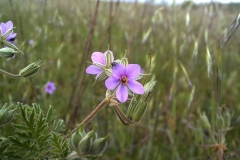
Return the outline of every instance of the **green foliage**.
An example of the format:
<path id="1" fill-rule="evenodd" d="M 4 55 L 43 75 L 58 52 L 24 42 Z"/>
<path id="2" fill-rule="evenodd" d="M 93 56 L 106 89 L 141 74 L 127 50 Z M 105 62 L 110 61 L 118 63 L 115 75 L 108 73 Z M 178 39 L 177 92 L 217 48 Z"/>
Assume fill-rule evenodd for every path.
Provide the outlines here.
<path id="1" fill-rule="evenodd" d="M 46 117 L 39 105 L 35 104 L 31 106 L 18 103 L 16 106 L 20 112 L 15 115 L 16 119 L 16 122 L 12 124 L 12 125 L 15 130 L 16 135 L 10 136 L 9 139 L 11 143 L 9 150 L 14 151 L 22 159 L 44 159 L 47 157 L 64 158 L 68 155 L 69 149 L 66 142 L 62 140 L 63 136 L 60 132 L 64 132 L 64 125 L 62 120 L 57 121 L 53 120 L 56 118 L 54 114 L 53 108 L 50 106 L 46 115 Z"/>
<path id="2" fill-rule="evenodd" d="M 216 62 L 215 47 L 224 33 L 239 13 L 240 4 L 218 4 L 214 3 L 201 5 L 186 3 L 182 5 L 171 6 L 152 5 L 148 3 L 125 3 L 120 0 L 120 3 L 109 3 L 100 0 L 100 3 L 89 55 L 84 50 L 91 24 L 91 19 L 97 1 L 55 0 L 30 0 L 18 1 L 0 0 L 1 11 L 0 12 L 1 22 L 12 20 L 17 34 L 16 45 L 26 54 L 16 55 L 15 59 L 10 58 L 6 61 L 0 58 L 0 67 L 16 73 L 30 63 L 40 59 L 44 60 L 44 64 L 37 74 L 29 78 L 20 80 L 11 79 L 5 75 L 0 75 L 0 105 L 20 101 L 27 104 L 38 103 L 42 105 L 42 109 L 46 114 L 49 104 L 57 108 L 55 114 L 63 118 L 67 127 L 76 126 L 85 116 L 91 112 L 105 95 L 105 87 L 102 83 L 100 88 L 92 87 L 95 78 L 85 75 L 86 61 L 90 61 L 91 53 L 95 51 L 105 52 L 109 46 L 117 59 L 127 51 L 129 61 L 140 64 L 142 68 L 146 69 L 146 54 L 150 52 L 155 60 L 155 66 L 151 68 L 151 72 L 155 75 L 156 85 L 152 93 L 148 108 L 141 122 L 131 127 L 122 126 L 110 108 L 104 110 L 92 120 L 98 123 L 102 136 L 111 131 L 112 137 L 108 148 L 103 155 L 103 159 L 145 160 L 152 159 L 210 159 L 209 155 L 194 142 L 194 132 L 199 116 L 199 111 L 209 114 L 216 103 L 213 97 L 215 93 Z M 222 51 L 222 76 L 220 106 L 225 103 L 231 114 L 231 127 L 226 136 L 228 150 L 225 156 L 230 156 L 232 152 L 238 154 L 240 143 L 240 127 L 239 123 L 240 105 L 239 97 L 240 81 L 240 46 L 239 28 Z M 81 102 L 74 108 L 75 102 L 67 109 L 70 96 L 78 69 L 80 69 L 80 80 L 77 89 L 81 91 L 73 98 Z M 47 81 L 54 81 L 57 88 L 53 95 L 49 95 L 44 92 L 44 87 Z M 210 66 L 211 61 L 212 77 L 208 77 Z M 34 45 L 29 45 L 28 40 L 34 40 Z M 189 15 L 189 22 L 186 26 L 186 15 Z M 3 153 L 10 152 L 8 148 Z M 75 118 L 73 123 L 68 122 Z M 10 130 L 6 127 L 4 132 Z M 190 81 L 193 86 L 188 85 Z M 125 106 L 120 107 L 127 110 Z"/>
<path id="3" fill-rule="evenodd" d="M 62 136 L 56 133 L 52 132 L 50 140 L 50 144 L 52 147 L 51 154 L 52 152 L 51 157 L 51 158 L 55 159 L 56 158 L 65 158 L 69 153 L 69 148 L 67 144 L 67 141 L 63 141 Z"/>

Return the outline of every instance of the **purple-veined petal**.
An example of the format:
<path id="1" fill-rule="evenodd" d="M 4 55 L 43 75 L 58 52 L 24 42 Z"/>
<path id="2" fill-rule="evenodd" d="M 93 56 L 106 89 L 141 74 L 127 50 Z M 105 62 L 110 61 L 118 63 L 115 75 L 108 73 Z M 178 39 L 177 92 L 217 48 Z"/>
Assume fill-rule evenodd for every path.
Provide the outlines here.
<path id="1" fill-rule="evenodd" d="M 7 39 L 11 39 L 16 37 L 17 33 L 13 33 L 9 35 Z"/>
<path id="2" fill-rule="evenodd" d="M 127 87 L 122 84 L 118 87 L 116 94 L 117 99 L 121 102 L 123 103 L 127 100 L 128 96 L 128 92 Z"/>
<path id="3" fill-rule="evenodd" d="M 110 77 L 105 81 L 105 85 L 109 90 L 113 90 L 119 85 L 120 81 L 119 80 L 114 78 L 115 77 L 110 76 L 112 77 Z"/>
<path id="4" fill-rule="evenodd" d="M 141 69 L 140 65 L 136 64 L 130 64 L 126 66 L 126 75 L 128 78 L 129 79 L 134 79 L 138 77 L 140 73 Z"/>
<path id="5" fill-rule="evenodd" d="M 104 72 L 100 72 L 100 73 L 96 75 L 95 79 L 97 80 L 95 81 L 101 81 L 107 78 L 108 77 L 106 73 Z"/>
<path id="6" fill-rule="evenodd" d="M 93 52 L 91 57 L 92 61 L 93 62 L 97 62 L 105 65 L 105 55 L 103 53 L 99 52 Z"/>
<path id="7" fill-rule="evenodd" d="M 103 71 L 99 69 L 92 65 L 91 65 L 86 69 L 86 73 L 91 74 L 98 74 Z"/>
<path id="8" fill-rule="evenodd" d="M 7 40 L 10 41 L 14 41 L 17 34 L 15 33 L 11 34 L 7 37 L 6 41 Z"/>
<path id="9" fill-rule="evenodd" d="M 137 94 L 142 94 L 146 91 L 145 90 L 142 84 L 134 80 L 129 80 L 128 82 L 128 86 L 131 91 Z"/>
<path id="10" fill-rule="evenodd" d="M 126 71 L 125 67 L 121 64 L 117 64 L 113 67 L 112 72 L 112 76 L 115 78 L 120 80 L 122 75 L 125 75 L 125 71 Z"/>

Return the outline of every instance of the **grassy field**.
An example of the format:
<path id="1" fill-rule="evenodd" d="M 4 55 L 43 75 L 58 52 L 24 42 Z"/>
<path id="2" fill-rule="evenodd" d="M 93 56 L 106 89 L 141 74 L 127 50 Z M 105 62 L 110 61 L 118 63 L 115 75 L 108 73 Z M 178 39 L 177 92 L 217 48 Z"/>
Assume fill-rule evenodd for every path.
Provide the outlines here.
<path id="1" fill-rule="evenodd" d="M 45 62 L 39 72 L 30 78 L 22 79 L 12 79 L 4 75 L 0 75 L 0 104 L 21 102 L 26 104 L 37 103 L 46 111 L 51 104 L 56 111 L 57 116 L 65 121 L 67 131 L 74 128 L 79 123 L 97 106 L 105 96 L 105 87 L 103 82 L 93 85 L 94 77 L 86 74 L 85 69 L 89 64 L 85 61 L 90 61 L 91 53 L 95 51 L 105 52 L 109 45 L 116 58 L 122 58 L 126 51 L 129 63 L 139 63 L 143 69 L 147 68 L 149 52 L 154 59 L 151 70 L 157 82 L 152 94 L 152 99 L 143 119 L 139 123 L 127 127 L 122 125 L 110 107 L 103 109 L 87 126 L 89 130 L 96 122 L 99 126 L 99 135 L 105 135 L 110 132 L 112 136 L 109 146 L 101 159 L 118 160 L 161 160 L 170 159 L 174 160 L 187 159 L 196 160 L 209 159 L 215 154 L 211 148 L 207 149 L 196 143 L 194 136 L 200 114 L 204 112 L 210 118 L 214 107 L 222 107 L 225 103 L 231 114 L 231 126 L 226 136 L 227 149 L 223 155 L 229 159 L 237 159 L 236 156 L 230 156 L 240 151 L 239 124 L 240 102 L 239 98 L 240 82 L 239 67 L 240 63 L 239 48 L 240 37 L 238 29 L 230 40 L 221 50 L 221 55 L 222 75 L 221 80 L 217 79 L 217 71 L 219 63 L 219 56 L 217 51 L 221 38 L 238 15 L 240 6 L 235 4 L 223 5 L 213 3 L 199 6 L 189 3 L 179 6 L 174 5 L 163 6 L 135 3 L 127 4 L 122 2 L 114 3 L 100 1 L 99 6 L 96 1 L 34 0 L 19 1 L 15 0 L 0 0 L 0 6 L 1 10 L 0 15 L 1 22 L 12 20 L 15 27 L 14 31 L 17 35 L 16 45 L 26 54 L 6 60 L 0 58 L 0 67 L 10 72 L 17 73 L 29 63 L 41 59 Z M 54 82 L 57 90 L 51 95 L 46 94 L 44 88 L 48 81 Z M 121 105 L 122 110 L 126 110 L 127 106 Z M 35 42 L 30 45 L 29 40 Z"/>

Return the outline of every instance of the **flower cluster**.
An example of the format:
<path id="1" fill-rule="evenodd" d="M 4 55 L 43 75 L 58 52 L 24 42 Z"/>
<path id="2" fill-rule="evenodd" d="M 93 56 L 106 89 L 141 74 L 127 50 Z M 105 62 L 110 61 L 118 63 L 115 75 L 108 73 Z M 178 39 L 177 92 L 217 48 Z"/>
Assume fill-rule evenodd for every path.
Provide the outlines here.
<path id="1" fill-rule="evenodd" d="M 72 150 L 73 150 L 71 154 L 68 155 L 67 160 L 71 160 L 79 158 L 88 159 L 96 159 L 102 156 L 103 153 L 106 149 L 108 145 L 108 141 L 110 138 L 111 137 L 110 134 L 108 134 L 104 137 L 99 137 L 97 133 L 97 129 L 98 127 L 96 124 L 92 130 L 86 133 L 84 129 L 85 125 L 83 124 L 81 124 L 78 128 L 77 126 L 76 132 L 72 133 L 69 139 L 69 145 Z"/>
<path id="2" fill-rule="evenodd" d="M 114 60 L 113 52 L 108 50 L 104 53 L 98 52 L 94 52 L 91 57 L 92 61 L 92 65 L 91 65 L 86 69 L 86 73 L 91 74 L 96 74 L 96 78 L 95 76 L 96 81 L 100 81 L 105 79 L 107 78 L 106 82 L 105 80 L 105 85 L 107 89 L 112 91 L 116 94 L 116 98 L 122 103 L 126 102 L 128 98 L 128 93 L 133 94 L 131 93 L 139 94 L 143 94 L 145 90 L 142 84 L 137 81 L 141 75 L 141 69 L 140 65 L 136 64 L 128 64 L 128 62 L 126 58 L 125 57 L 120 60 Z"/>

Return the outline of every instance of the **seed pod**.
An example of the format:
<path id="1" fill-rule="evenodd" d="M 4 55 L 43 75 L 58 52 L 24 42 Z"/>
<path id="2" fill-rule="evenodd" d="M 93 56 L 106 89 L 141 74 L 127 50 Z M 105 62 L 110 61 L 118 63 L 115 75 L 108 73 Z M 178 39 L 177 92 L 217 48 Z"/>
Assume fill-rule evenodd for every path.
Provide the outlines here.
<path id="1" fill-rule="evenodd" d="M 124 65 L 126 67 L 128 65 L 128 61 L 127 58 L 122 58 L 120 63 Z"/>
<path id="2" fill-rule="evenodd" d="M 133 113 L 132 118 L 135 122 L 139 122 L 143 116 L 148 105 L 148 103 L 147 102 L 143 102 L 142 98 L 141 100 L 140 98 L 138 105 L 137 104 L 136 108 Z"/>
<path id="3" fill-rule="evenodd" d="M 2 126 L 10 122 L 11 122 L 12 118 L 13 120 L 14 114 L 15 109 L 13 109 L 12 105 L 8 106 L 7 104 L 3 104 L 5 105 L 1 108 L 0 113 L 0 126 Z"/>
<path id="4" fill-rule="evenodd" d="M 16 54 L 20 52 L 14 50 L 14 49 L 7 47 L 3 47 L 5 48 L 1 48 L 0 51 L 0 57 L 5 58 L 10 58 L 14 56 Z"/>
<path id="5" fill-rule="evenodd" d="M 41 67 L 43 63 L 42 64 L 42 60 L 38 60 L 37 62 L 33 63 L 30 64 L 19 72 L 19 76 L 20 75 L 23 77 L 28 77 L 36 73 L 40 67 Z"/>
<path id="6" fill-rule="evenodd" d="M 216 118 L 216 125 L 218 128 L 219 129 L 223 129 L 225 125 L 224 126 L 225 123 L 223 118 L 222 115 L 217 115 Z"/>
<path id="7" fill-rule="evenodd" d="M 99 125 L 95 125 L 92 131 L 88 132 L 79 143 L 78 146 L 78 153 L 83 154 L 81 155 L 85 154 L 89 154 L 88 153 L 92 145 L 93 139 L 97 130 L 98 126 Z"/>
<path id="8" fill-rule="evenodd" d="M 201 127 L 200 127 L 196 129 L 195 134 L 195 139 L 196 143 L 200 144 L 201 142 L 202 144 L 203 138 L 203 132 Z"/>
<path id="9" fill-rule="evenodd" d="M 200 116 L 200 121 L 203 128 L 204 129 L 210 129 L 210 124 L 208 118 L 204 112 L 203 115 Z"/>
<path id="10" fill-rule="evenodd" d="M 107 147 L 108 144 L 107 141 L 111 136 L 109 133 L 108 135 L 102 138 L 99 138 L 94 141 L 90 150 L 90 155 L 93 156 L 101 156 L 103 152 L 104 152 Z"/>

